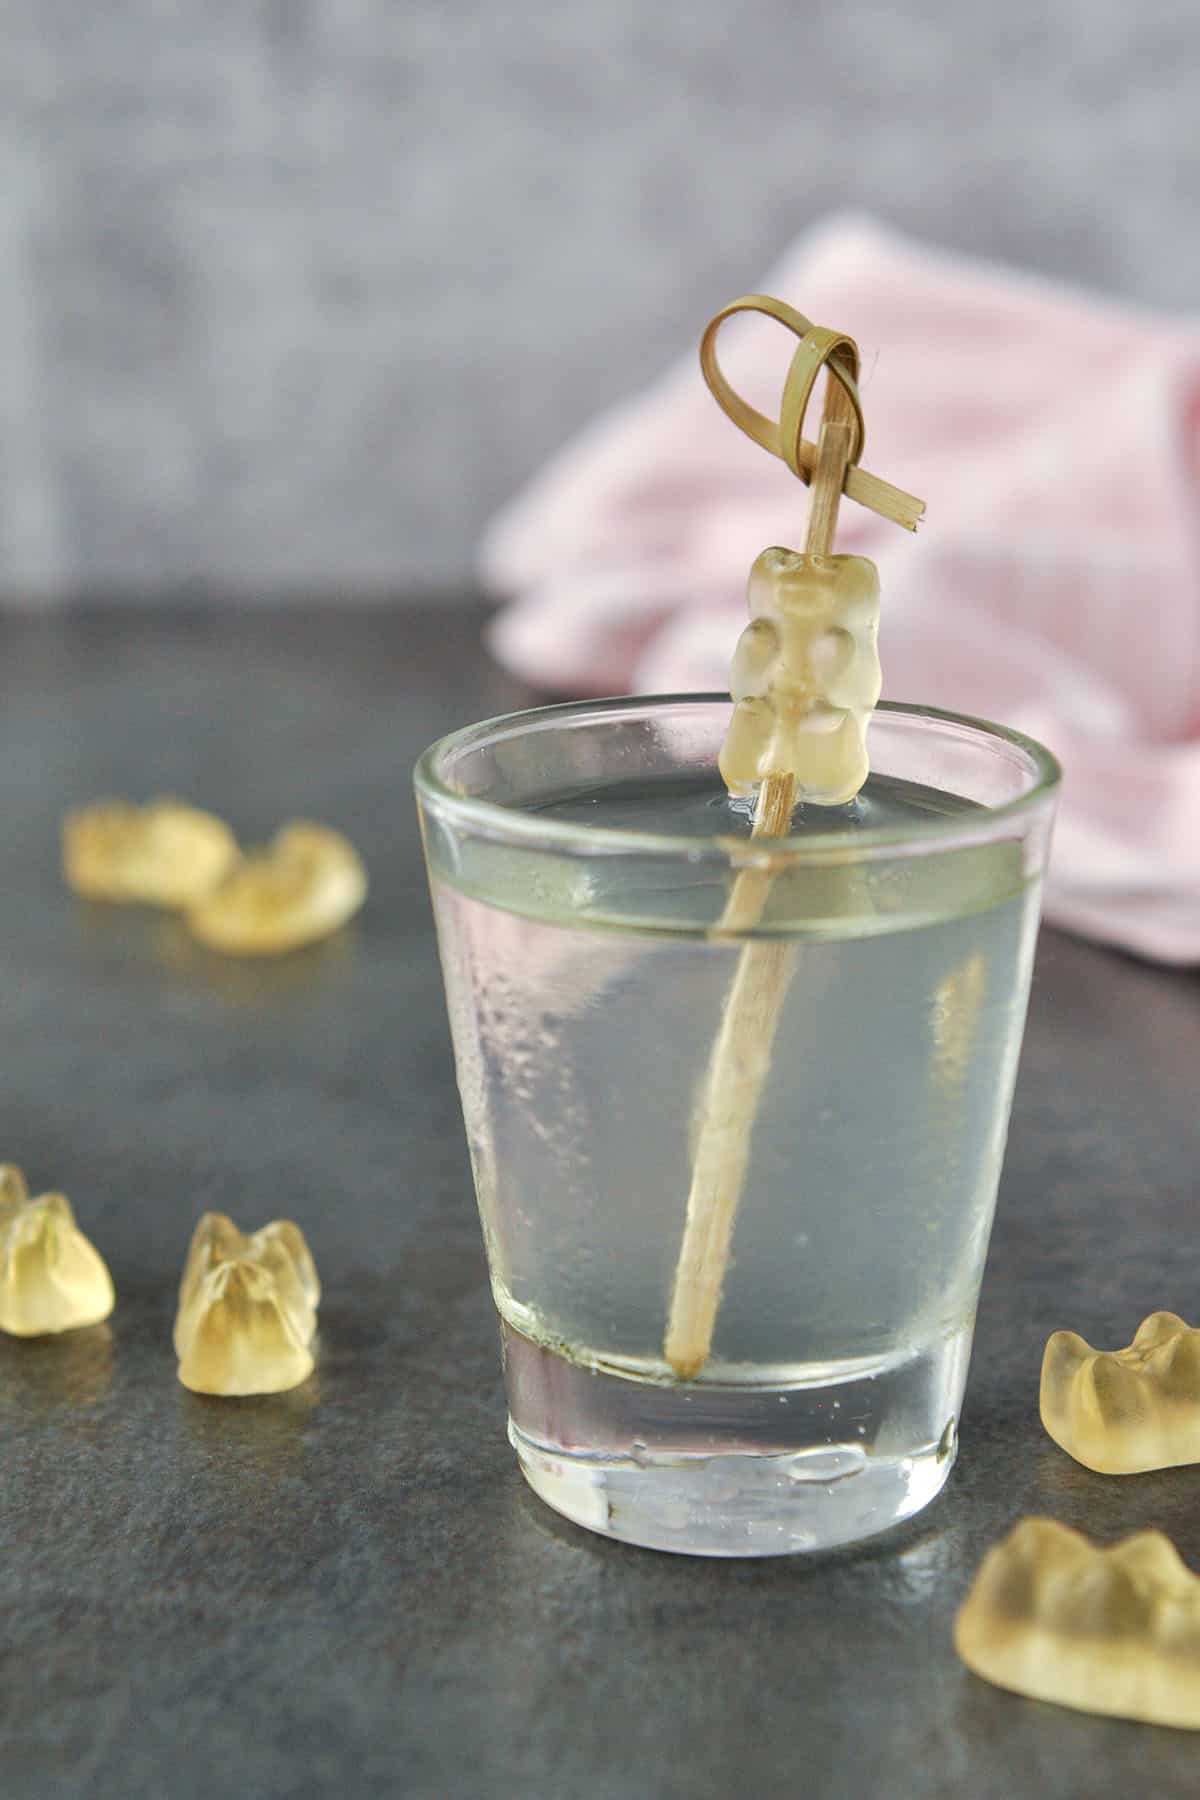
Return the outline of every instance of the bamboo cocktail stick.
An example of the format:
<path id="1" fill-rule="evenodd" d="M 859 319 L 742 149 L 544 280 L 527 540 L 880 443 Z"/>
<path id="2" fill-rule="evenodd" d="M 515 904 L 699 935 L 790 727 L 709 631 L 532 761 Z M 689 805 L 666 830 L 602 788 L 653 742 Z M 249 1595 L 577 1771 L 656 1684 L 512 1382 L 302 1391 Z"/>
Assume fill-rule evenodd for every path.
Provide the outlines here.
<path id="1" fill-rule="evenodd" d="M 852 340 L 813 326 L 782 303 L 765 296 L 752 296 L 723 310 L 710 324 L 702 341 L 701 360 L 711 390 L 735 423 L 765 447 L 782 457 L 811 487 L 805 554 L 830 555 L 843 491 L 855 494 L 894 520 L 914 530 L 924 504 L 854 467 L 864 436 L 856 386 L 858 355 Z M 752 939 L 741 950 L 708 1066 L 684 1229 L 674 1282 L 663 1356 L 679 1379 L 693 1379 L 708 1361 L 749 1154 L 753 1127 L 771 1064 L 773 1045 L 793 962 L 793 948 L 786 940 Z M 785 388 L 779 426 L 750 409 L 729 386 L 716 363 L 714 344 L 717 327 L 732 311 L 762 311 L 786 324 L 800 339 Z M 713 937 L 751 932 L 759 925 L 773 878 L 769 868 L 746 868 L 738 874 Z M 767 774 L 759 787 L 751 836 L 765 840 L 787 837 L 796 799 L 796 776 L 783 771 Z M 822 425 L 816 451 L 800 438 L 804 410 L 819 368 L 828 363 Z"/>

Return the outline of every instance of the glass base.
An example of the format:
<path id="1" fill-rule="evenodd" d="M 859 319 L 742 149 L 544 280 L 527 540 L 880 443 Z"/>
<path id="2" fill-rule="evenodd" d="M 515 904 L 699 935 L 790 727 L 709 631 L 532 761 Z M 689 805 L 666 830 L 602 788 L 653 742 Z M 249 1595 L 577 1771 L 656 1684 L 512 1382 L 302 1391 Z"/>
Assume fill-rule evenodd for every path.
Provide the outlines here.
<path id="1" fill-rule="evenodd" d="M 509 1434 L 526 1480 L 541 1499 L 573 1522 L 621 1541 L 677 1553 L 716 1556 L 763 1556 L 827 1550 L 868 1539 L 913 1516 L 935 1498 L 949 1475 L 957 1450 L 956 1425 L 971 1337 L 964 1331 L 902 1357 L 812 1369 L 808 1379 L 743 1386 L 650 1381 L 574 1363 L 504 1324 L 503 1334 L 510 1407 Z"/>
<path id="2" fill-rule="evenodd" d="M 527 1482 L 543 1501 L 578 1525 L 634 1545 L 677 1553 L 721 1557 L 767 1556 L 826 1550 L 867 1539 L 911 1517 L 936 1497 L 953 1467 L 955 1449 L 892 1461 L 860 1454 L 844 1460 L 840 1451 L 777 1456 L 754 1454 L 613 1460 L 551 1452 L 527 1439 L 510 1421 L 509 1434 Z"/>

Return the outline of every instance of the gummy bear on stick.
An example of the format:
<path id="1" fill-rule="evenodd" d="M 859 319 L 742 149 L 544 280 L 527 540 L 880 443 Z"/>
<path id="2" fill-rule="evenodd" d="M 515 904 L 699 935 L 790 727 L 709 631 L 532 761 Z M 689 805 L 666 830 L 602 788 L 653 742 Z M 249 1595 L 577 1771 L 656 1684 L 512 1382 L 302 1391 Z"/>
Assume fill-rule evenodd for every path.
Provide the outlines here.
<path id="1" fill-rule="evenodd" d="M 730 685 L 734 708 L 718 765 L 731 794 L 750 797 L 770 776 L 791 775 L 800 799 L 820 805 L 838 805 L 855 797 L 869 774 L 865 731 L 882 686 L 878 651 L 879 585 L 876 567 L 865 558 L 845 555 L 810 555 L 779 547 L 763 550 L 751 569 L 748 597 L 751 619 L 735 649 Z"/>
<path id="2" fill-rule="evenodd" d="M 862 558 L 831 554 L 842 491 L 913 530 L 924 504 L 857 468 L 865 431 L 857 392 L 858 350 L 852 339 L 820 327 L 770 296 L 754 295 L 732 303 L 711 321 L 701 341 L 701 367 L 712 393 L 734 423 L 811 485 L 805 551 L 769 548 L 754 563 L 749 582 L 750 623 L 738 644 L 731 675 L 732 717 L 719 762 L 731 794 L 755 798 L 754 837 L 788 836 L 796 798 L 829 806 L 852 799 L 867 778 L 866 726 L 881 689 L 877 637 L 879 588 L 874 566 Z M 709 1063 L 695 1146 L 685 1220 L 663 1345 L 663 1358 L 679 1379 L 693 1380 L 708 1360 L 757 1113 L 792 962 L 790 945 L 749 938 L 741 952 Z M 715 356 L 715 334 L 725 318 L 745 309 L 775 318 L 798 338 L 776 422 L 756 412 L 728 385 Z M 760 921 L 771 883 L 759 870 L 744 870 L 736 879 L 714 937 L 753 933 Z M 821 368 L 826 368 L 823 420 L 816 447 L 801 438 L 806 406 Z"/>

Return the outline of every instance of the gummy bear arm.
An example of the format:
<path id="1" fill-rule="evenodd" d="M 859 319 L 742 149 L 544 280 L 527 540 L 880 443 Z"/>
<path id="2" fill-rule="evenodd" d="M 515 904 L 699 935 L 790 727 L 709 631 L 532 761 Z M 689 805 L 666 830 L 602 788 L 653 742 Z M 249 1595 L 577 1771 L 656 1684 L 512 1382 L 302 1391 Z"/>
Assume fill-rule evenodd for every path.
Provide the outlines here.
<path id="1" fill-rule="evenodd" d="M 779 652 L 779 633 L 773 622 L 760 616 L 746 626 L 738 640 L 730 670 L 730 693 L 735 700 L 764 696 L 769 692 L 771 671 Z"/>

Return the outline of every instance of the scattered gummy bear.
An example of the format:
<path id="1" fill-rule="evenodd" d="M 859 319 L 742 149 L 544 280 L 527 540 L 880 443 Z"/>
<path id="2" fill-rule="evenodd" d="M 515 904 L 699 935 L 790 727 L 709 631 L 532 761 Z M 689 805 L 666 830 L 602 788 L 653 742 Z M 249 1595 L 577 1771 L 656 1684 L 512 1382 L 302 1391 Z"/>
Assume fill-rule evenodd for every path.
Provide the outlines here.
<path id="1" fill-rule="evenodd" d="M 1098 1352 L 1073 1331 L 1058 1331 L 1048 1339 L 1043 1360 L 1039 1409 L 1045 1429 L 1060 1446 L 1086 1467 L 1107 1474 L 1128 1474 L 1200 1462 L 1200 1333 L 1171 1312 L 1156 1312 L 1142 1321 L 1129 1347 L 1113 1352 Z"/>
<path id="2" fill-rule="evenodd" d="M 273 1221 L 251 1235 L 242 1233 L 226 1215 L 209 1213 L 202 1216 L 193 1235 L 181 1283 L 174 1337 L 181 1383 L 197 1393 L 230 1396 L 281 1392 L 300 1384 L 311 1372 L 320 1288 L 314 1263 L 300 1228 L 290 1221 Z"/>
<path id="3" fill-rule="evenodd" d="M 955 1648 L 968 1667 L 988 1681 L 1036 1699 L 1082 1710 L 1190 1729 L 1200 1729 L 1200 1580 L 1184 1565 L 1170 1541 L 1158 1531 L 1140 1531 L 1108 1549 L 1049 1519 L 1025 1518 L 984 1559 L 954 1625 Z"/>
<path id="4" fill-rule="evenodd" d="M 172 908 L 185 907 L 218 883 L 237 859 L 238 848 L 231 830 L 217 817 L 174 800 L 161 799 L 143 806 L 108 800 L 68 814 L 63 823 L 63 869 L 68 884 L 83 897 L 107 901 L 149 904 Z"/>
<path id="5" fill-rule="evenodd" d="M 216 888 L 204 896 L 187 914 L 187 925 L 194 935 L 213 948 L 237 955 L 265 955 L 286 953 L 335 932 L 360 908 L 367 893 L 367 873 L 352 845 L 336 831 L 312 823 L 296 821 L 280 829 L 268 847 L 243 857 Z"/>
<path id="6" fill-rule="evenodd" d="M 77 1227 L 69 1203 L 63 1194 L 49 1193 L 30 1199 L 22 1171 L 13 1165 L 0 1165 L 0 1330 L 19 1336 L 54 1334 L 95 1324 L 107 1318 L 114 1307 L 114 1291 L 109 1271 L 97 1251 Z"/>
<path id="7" fill-rule="evenodd" d="M 739 639 L 730 676 L 735 708 L 720 758 L 721 775 L 732 794 L 747 796 L 769 775 L 794 775 L 800 799 L 824 805 L 842 804 L 856 795 L 868 776 L 866 729 L 882 685 L 877 646 L 879 587 L 876 567 L 864 558 L 847 555 L 810 555 L 774 547 L 761 552 L 750 572 L 748 595 L 751 622 Z"/>

